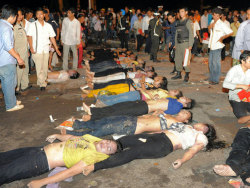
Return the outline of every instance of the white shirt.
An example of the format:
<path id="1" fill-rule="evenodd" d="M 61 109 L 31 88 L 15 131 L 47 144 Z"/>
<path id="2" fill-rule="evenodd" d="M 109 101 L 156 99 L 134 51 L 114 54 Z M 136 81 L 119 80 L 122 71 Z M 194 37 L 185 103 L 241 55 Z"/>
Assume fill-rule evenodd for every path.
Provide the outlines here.
<path id="1" fill-rule="evenodd" d="M 199 32 L 200 28 L 199 24 L 196 20 L 193 24 L 193 29 L 194 37 L 198 36 L 197 35 L 197 31 L 196 33 L 197 29 Z"/>
<path id="2" fill-rule="evenodd" d="M 233 32 L 230 27 L 229 27 L 223 22 L 219 19 L 215 24 L 214 28 L 210 30 L 210 36 L 209 45 L 208 47 L 212 50 L 220 49 L 224 47 L 225 45 L 222 43 L 218 41 L 222 36 L 229 34 Z M 214 21 L 213 19 L 211 23 L 215 22 Z"/>
<path id="3" fill-rule="evenodd" d="M 145 30 L 148 30 L 149 25 L 149 21 L 154 18 L 153 16 L 151 17 L 145 16 L 142 21 L 142 32 L 144 33 Z"/>
<path id="4" fill-rule="evenodd" d="M 76 45 L 80 44 L 80 34 L 81 30 L 80 23 L 78 20 L 74 18 L 72 21 L 67 17 L 65 18 L 64 18 L 62 26 L 61 37 L 62 42 L 67 45 Z"/>
<path id="5" fill-rule="evenodd" d="M 30 24 L 31 24 L 28 20 L 24 19 L 25 21 L 25 28 L 24 28 L 27 34 Z"/>
<path id="6" fill-rule="evenodd" d="M 54 37 L 56 36 L 51 24 L 48 23 L 44 21 L 44 25 L 42 26 L 39 21 L 36 21 L 31 23 L 28 29 L 27 36 L 31 36 L 32 38 L 32 42 L 34 51 L 39 54 L 45 53 L 49 53 L 49 51 L 50 37 Z M 37 27 L 37 35 L 36 32 L 36 25 Z"/>
<path id="7" fill-rule="evenodd" d="M 233 100 L 239 102 L 240 102 L 240 100 L 237 94 L 243 89 L 236 89 L 236 85 L 240 84 L 245 85 L 250 85 L 250 69 L 249 69 L 244 73 L 240 64 L 239 65 L 233 66 L 229 71 L 227 74 L 223 83 L 223 87 L 229 89 L 229 100 Z"/>
<path id="8" fill-rule="evenodd" d="M 226 20 L 224 21 L 223 22 L 230 28 L 231 28 L 230 23 L 230 22 Z"/>
<path id="9" fill-rule="evenodd" d="M 207 16 L 203 15 L 201 17 L 201 28 L 204 29 L 204 28 L 208 28 L 208 14 Z"/>

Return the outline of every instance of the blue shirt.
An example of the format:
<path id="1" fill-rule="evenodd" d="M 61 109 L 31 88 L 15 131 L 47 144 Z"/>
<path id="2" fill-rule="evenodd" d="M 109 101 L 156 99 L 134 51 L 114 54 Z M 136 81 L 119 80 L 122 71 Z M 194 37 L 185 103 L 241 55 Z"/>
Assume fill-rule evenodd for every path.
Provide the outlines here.
<path id="1" fill-rule="evenodd" d="M 180 112 L 180 111 L 183 107 L 183 104 L 177 101 L 177 99 L 170 98 L 166 98 L 169 100 L 168 107 L 169 108 L 165 111 L 163 112 L 166 114 L 174 115 Z"/>
<path id="2" fill-rule="evenodd" d="M 208 14 L 208 24 L 209 26 L 212 20 L 213 19 L 212 14 Z"/>
<path id="3" fill-rule="evenodd" d="M 11 64 L 16 64 L 16 59 L 11 55 L 7 52 L 10 51 L 13 47 L 14 49 L 14 42 L 13 27 L 10 23 L 5 20 L 1 19 L 0 22 L 0 67 Z"/>
<path id="4" fill-rule="evenodd" d="M 139 19 L 138 18 L 136 14 L 134 14 L 131 19 L 130 28 L 131 30 L 133 28 L 134 24 L 135 21 Z"/>

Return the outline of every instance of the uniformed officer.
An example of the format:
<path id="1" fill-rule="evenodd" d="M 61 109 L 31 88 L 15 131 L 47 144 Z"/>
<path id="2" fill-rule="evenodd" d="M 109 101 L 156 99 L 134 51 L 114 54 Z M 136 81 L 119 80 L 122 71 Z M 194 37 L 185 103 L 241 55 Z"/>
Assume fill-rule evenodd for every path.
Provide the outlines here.
<path id="1" fill-rule="evenodd" d="M 18 92 L 20 91 L 24 91 L 30 88 L 29 83 L 28 72 L 29 74 L 28 53 L 28 45 L 27 36 L 26 34 L 24 22 L 23 23 L 24 17 L 24 13 L 22 9 L 19 9 L 18 12 L 17 21 L 13 29 L 14 33 L 14 48 L 17 53 L 19 53 L 20 57 L 24 60 L 25 63 L 24 66 L 18 66 L 17 64 L 17 87 L 16 91 Z"/>
<path id="2" fill-rule="evenodd" d="M 154 18 L 150 20 L 149 24 L 149 28 L 148 28 L 150 36 L 151 36 L 151 41 L 152 43 L 150 55 L 150 59 L 154 60 L 152 61 L 155 62 L 160 62 L 157 58 L 157 54 L 159 47 L 160 37 L 163 41 L 162 35 L 163 37 L 163 32 L 161 23 L 159 19 L 160 19 L 160 13 L 156 13 L 158 12 L 154 13 Z"/>
<path id="3" fill-rule="evenodd" d="M 193 32 L 192 23 L 190 19 L 188 17 L 188 9 L 184 7 L 185 8 L 180 8 L 179 11 L 181 19 L 177 21 L 176 26 L 175 45 L 176 50 L 175 55 L 175 64 L 177 72 L 177 74 L 173 77 L 171 79 L 175 80 L 177 79 L 182 79 L 181 72 L 183 69 L 183 63 L 185 51 L 187 49 L 191 50 L 194 42 Z M 186 73 L 184 78 L 184 82 L 188 82 L 189 78 L 190 68 L 189 70 L 189 65 L 188 65 L 184 67 Z"/>
<path id="4" fill-rule="evenodd" d="M 129 17 L 125 14 L 125 10 L 121 9 L 120 14 L 118 20 L 118 26 L 120 34 L 121 48 L 125 48 L 124 47 L 128 50 L 128 45 L 129 31 L 130 27 L 129 26 Z"/>

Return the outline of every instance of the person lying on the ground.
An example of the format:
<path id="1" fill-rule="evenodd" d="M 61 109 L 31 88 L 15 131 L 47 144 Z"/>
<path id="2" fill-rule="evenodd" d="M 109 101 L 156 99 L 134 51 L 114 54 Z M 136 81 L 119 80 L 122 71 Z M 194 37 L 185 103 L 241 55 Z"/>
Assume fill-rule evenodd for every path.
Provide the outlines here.
<path id="1" fill-rule="evenodd" d="M 70 70 L 66 71 L 64 70 L 60 70 L 62 71 L 58 71 L 48 72 L 48 75 L 47 82 L 52 83 L 57 83 L 64 82 L 70 79 L 75 79 L 79 78 L 80 74 L 75 70 Z"/>
<path id="2" fill-rule="evenodd" d="M 229 89 L 229 101 L 233 109 L 234 116 L 235 115 L 238 119 L 238 123 L 250 123 L 250 113 L 249 115 L 250 109 L 250 51 L 244 51 L 240 56 L 240 60 L 241 64 L 232 67 L 227 74 L 223 84 L 223 87 Z M 239 95 L 242 91 L 246 93 L 248 92 L 248 99 L 244 97 L 243 97 L 242 101 Z"/>
<path id="3" fill-rule="evenodd" d="M 132 69 L 128 68 L 130 69 L 118 68 L 110 69 L 100 72 L 97 73 L 88 71 L 87 69 L 86 72 L 86 76 L 91 78 L 96 77 L 101 77 L 106 76 L 117 73 L 122 72 L 126 72 L 130 71 L 135 72 L 138 70 L 139 70 L 144 71 L 140 73 L 146 72 L 144 73 L 147 74 L 148 77 L 152 77 L 152 73 L 155 73 L 155 70 L 153 66 L 146 66 L 139 69 L 138 68 L 138 66 L 133 67 Z M 137 75 L 135 75 L 135 78 L 137 78 Z"/>
<path id="4" fill-rule="evenodd" d="M 147 114 L 158 111 L 159 112 L 163 112 L 167 114 L 173 115 L 179 113 L 182 108 L 184 108 L 189 109 L 193 107 L 194 101 L 186 97 L 181 97 L 178 99 L 174 99 L 170 98 L 154 100 L 138 101 L 133 101 L 118 103 L 111 106 L 108 106 L 100 108 L 92 108 L 83 103 L 83 107 L 86 112 L 89 114 L 87 115 L 83 115 L 82 119 L 85 121 L 91 120 L 95 120 L 110 116 L 126 115 L 131 116 L 139 116 Z"/>
<path id="5" fill-rule="evenodd" d="M 197 153 L 202 150 L 209 151 L 216 149 L 225 148 L 225 143 L 221 141 L 215 142 L 216 136 L 216 132 L 213 126 L 206 124 L 199 124 L 195 124 L 193 127 L 182 124 L 172 124 L 168 130 L 162 131 L 162 133 L 146 134 L 141 134 L 125 136 L 117 140 L 117 142 L 122 150 L 122 151 L 111 156 L 107 159 L 101 162 L 91 165 L 87 166 L 84 170 L 83 174 L 88 175 L 90 172 L 95 171 L 102 169 L 110 168 L 122 165 L 132 161 L 136 159 L 148 159 L 164 157 L 170 153 L 176 150 L 180 149 L 187 150 L 181 159 L 178 159 L 172 163 L 174 169 L 178 169 L 184 163 L 191 159 Z"/>
<path id="6" fill-rule="evenodd" d="M 115 141 L 108 140 L 104 140 L 90 135 L 86 135 L 82 137 L 78 137 L 70 135 L 50 135 L 46 140 L 52 143 L 56 139 L 63 141 L 58 143 L 50 144 L 44 147 L 31 147 L 21 148 L 5 152 L 0 152 L 0 186 L 4 184 L 9 183 L 14 181 L 33 177 L 38 176 L 47 172 L 56 167 L 66 166 L 68 169 L 61 172 L 50 177 L 39 180 L 33 181 L 27 185 L 33 188 L 41 187 L 45 185 L 61 181 L 69 177 L 82 173 L 85 166 L 96 163 L 108 158 L 108 156 L 117 152 L 117 145 Z"/>
<path id="7" fill-rule="evenodd" d="M 250 125 L 248 125 L 248 126 L 240 128 L 234 139 L 233 143 L 232 144 L 232 149 L 226 161 L 226 164 L 220 165 L 215 165 L 213 169 L 215 173 L 221 176 L 240 176 L 240 177 L 245 185 L 250 186 L 250 153 L 249 155 L 250 147 Z"/>
<path id="8" fill-rule="evenodd" d="M 87 97 L 93 97 L 99 93 L 100 92 L 104 92 L 102 91 L 109 92 L 115 94 L 119 94 L 131 91 L 131 90 L 135 90 L 132 84 L 133 84 L 133 81 L 130 79 L 122 79 L 120 80 L 115 80 L 105 83 L 94 84 L 94 85 L 92 90 L 88 90 L 87 91 L 86 86 L 80 87 L 83 93 L 82 97 L 84 98 Z M 88 84 L 87 87 L 89 87 Z M 90 86 L 91 88 L 91 85 Z"/>
<path id="9" fill-rule="evenodd" d="M 170 125 L 174 123 L 181 122 L 187 123 L 191 121 L 192 117 L 192 113 L 186 110 L 181 110 L 176 116 L 166 115 L 167 114 L 153 115 L 145 115 L 137 117 L 135 116 L 110 116 L 97 120 L 91 120 L 86 122 L 84 121 L 75 120 L 72 127 L 75 131 L 70 131 L 66 130 L 66 133 L 72 135 L 81 136 L 86 134 L 90 134 L 94 136 L 101 137 L 114 134 L 122 135 L 126 135 L 139 134 L 145 132 L 154 132 L 166 130 Z M 86 129 L 80 132 L 79 129 Z"/>
<path id="10" fill-rule="evenodd" d="M 86 85 L 82 87 L 81 87 L 83 92 L 87 94 L 92 93 L 90 92 L 98 94 L 99 90 L 98 92 L 94 91 L 93 90 L 96 90 L 104 88 L 111 85 L 119 84 L 124 83 L 128 83 L 128 84 L 133 87 L 130 87 L 130 91 L 132 90 L 139 89 L 140 87 L 145 90 L 146 89 L 156 89 L 160 88 L 166 90 L 167 90 L 167 86 L 168 82 L 166 78 L 167 77 L 157 76 L 153 79 L 154 80 L 148 78 L 147 80 L 143 78 L 139 80 L 132 79 L 126 78 L 127 79 L 114 80 L 104 83 L 94 83 L 96 84 L 89 83 Z M 91 90 L 87 90 L 86 87 L 90 88 Z M 133 81 L 135 80 L 136 82 Z M 149 82 L 146 82 L 147 81 Z"/>
<path id="11" fill-rule="evenodd" d="M 98 94 L 96 98 L 97 99 L 96 102 L 95 106 L 98 107 L 110 106 L 118 103 L 130 101 L 145 100 L 155 100 L 165 98 L 173 98 L 178 99 L 183 96 L 182 92 L 178 90 L 169 90 L 169 91 L 161 89 L 144 90 L 140 88 L 141 89 L 139 89 L 135 91 L 131 91 L 117 95 L 105 95 L 107 94 L 102 95 Z"/>
<path id="12" fill-rule="evenodd" d="M 87 70 L 86 71 L 86 82 L 90 84 L 93 83 L 102 83 L 109 82 L 109 81 L 122 79 L 129 78 L 137 80 L 143 77 L 144 75 L 146 78 L 146 82 L 148 78 L 148 80 L 151 80 L 147 82 L 153 82 L 154 76 L 155 78 L 157 74 L 155 72 L 151 71 L 147 71 L 145 72 L 140 70 L 136 70 L 135 64 L 133 71 L 135 72 L 128 71 L 128 69 L 119 68 L 111 69 L 107 70 L 101 73 L 110 73 L 103 76 L 95 76 L 95 73 L 92 73 Z"/>
<path id="13" fill-rule="evenodd" d="M 107 70 L 117 68 L 121 68 L 121 65 L 117 64 L 118 63 L 114 60 L 110 60 L 100 61 L 95 63 L 91 63 L 91 61 L 85 60 L 85 66 L 84 68 L 89 71 L 97 73 L 97 72 L 101 72 Z"/>

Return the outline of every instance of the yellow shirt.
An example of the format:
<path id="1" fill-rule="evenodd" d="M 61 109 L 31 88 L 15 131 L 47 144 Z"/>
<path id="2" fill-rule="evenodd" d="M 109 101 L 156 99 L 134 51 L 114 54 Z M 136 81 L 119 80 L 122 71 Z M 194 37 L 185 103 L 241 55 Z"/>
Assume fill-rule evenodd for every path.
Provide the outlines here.
<path id="1" fill-rule="evenodd" d="M 160 99 L 165 98 L 172 98 L 176 99 L 176 97 L 174 97 L 170 96 L 167 90 L 164 90 L 160 88 L 159 89 L 147 90 L 147 93 L 143 91 L 141 91 L 142 93 L 146 98 L 147 99 L 153 99 L 150 97 L 152 96 L 153 98 L 155 95 L 159 95 L 158 96 Z M 152 94 L 151 95 L 151 96 L 149 94 L 148 93 Z"/>
<path id="2" fill-rule="evenodd" d="M 94 143 L 103 140 L 96 137 L 87 134 L 79 138 L 71 139 L 67 141 L 66 141 L 63 153 L 63 159 L 66 167 L 69 168 L 76 164 L 77 163 L 82 160 L 85 164 L 90 165 L 104 160 L 108 158 L 110 156 L 103 153 L 97 152 Z"/>
<path id="3" fill-rule="evenodd" d="M 233 35 L 231 36 L 235 37 L 237 33 L 237 31 L 240 25 L 240 24 L 238 21 L 235 25 L 234 21 L 232 24 L 231 22 L 231 28 L 233 31 Z"/>

